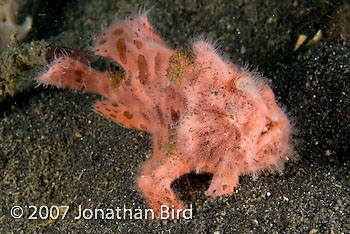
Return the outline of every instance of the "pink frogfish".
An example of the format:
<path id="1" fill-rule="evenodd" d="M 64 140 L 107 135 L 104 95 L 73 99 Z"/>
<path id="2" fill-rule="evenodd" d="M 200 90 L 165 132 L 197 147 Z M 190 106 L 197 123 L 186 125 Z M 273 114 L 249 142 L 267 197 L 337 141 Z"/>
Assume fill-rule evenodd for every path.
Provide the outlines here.
<path id="1" fill-rule="evenodd" d="M 106 29 L 101 32 L 93 47 L 93 53 L 114 60 L 123 68 L 124 72 L 98 71 L 72 57 L 62 56 L 51 62 L 48 69 L 36 79 L 39 83 L 100 94 L 107 99 L 95 103 L 93 110 L 127 128 L 144 131 L 151 133 L 153 145 L 153 156 L 144 163 L 137 179 L 137 185 L 153 210 L 158 213 L 162 204 L 175 209 L 185 209 L 183 202 L 178 199 L 171 186 L 172 182 L 181 176 L 190 172 L 203 173 L 211 173 L 213 177 L 206 194 L 214 198 L 218 196 L 232 194 L 238 185 L 240 175 L 248 174 L 254 176 L 265 170 L 280 171 L 293 150 L 290 142 L 291 124 L 285 112 L 277 104 L 272 90 L 260 76 L 236 65 L 221 56 L 213 44 L 203 39 L 193 40 L 190 51 L 175 50 L 166 45 L 149 22 L 147 17 L 148 11 L 141 14 L 135 14 L 124 20 L 116 20 Z"/>

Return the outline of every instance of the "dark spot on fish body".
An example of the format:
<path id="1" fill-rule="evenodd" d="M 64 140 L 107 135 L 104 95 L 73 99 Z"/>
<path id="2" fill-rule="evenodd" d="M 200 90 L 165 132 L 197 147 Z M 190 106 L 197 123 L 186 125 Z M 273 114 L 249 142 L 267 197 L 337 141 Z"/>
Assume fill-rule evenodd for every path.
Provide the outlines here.
<path id="1" fill-rule="evenodd" d="M 121 63 L 126 64 L 127 62 L 126 45 L 125 40 L 124 38 L 120 38 L 119 40 L 118 38 L 117 44 L 117 48 L 119 55 L 119 56 Z"/>
<path id="2" fill-rule="evenodd" d="M 133 118 L 133 114 L 128 111 L 124 111 L 123 115 L 128 119 L 129 119 L 129 120 Z"/>

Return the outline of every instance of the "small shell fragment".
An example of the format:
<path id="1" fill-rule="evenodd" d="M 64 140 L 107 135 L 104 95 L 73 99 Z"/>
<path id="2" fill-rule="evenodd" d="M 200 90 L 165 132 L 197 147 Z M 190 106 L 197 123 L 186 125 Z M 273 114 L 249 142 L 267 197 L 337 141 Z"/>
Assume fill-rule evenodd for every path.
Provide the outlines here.
<path id="1" fill-rule="evenodd" d="M 300 34 L 296 43 L 295 48 L 294 46 L 294 51 L 295 51 L 306 41 L 307 37 L 306 35 L 302 34 Z"/>
<path id="2" fill-rule="evenodd" d="M 320 30 L 318 30 L 314 36 L 308 43 L 307 45 L 308 45 L 318 42 L 322 37 L 322 31 Z"/>

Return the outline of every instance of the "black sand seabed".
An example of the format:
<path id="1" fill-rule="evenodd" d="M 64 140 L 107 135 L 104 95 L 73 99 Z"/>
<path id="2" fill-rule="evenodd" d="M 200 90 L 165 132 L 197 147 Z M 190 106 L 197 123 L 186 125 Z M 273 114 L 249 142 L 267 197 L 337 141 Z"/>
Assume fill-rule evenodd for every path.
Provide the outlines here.
<path id="1" fill-rule="evenodd" d="M 53 44 L 87 49 L 91 43 L 91 36 L 98 33 L 103 22 L 109 23 L 117 11 L 123 16 L 142 6 L 154 6 L 150 18 L 166 42 L 177 48 L 188 48 L 189 39 L 200 33 L 221 41 L 221 50 L 228 54 L 238 64 L 250 64 L 272 81 L 275 94 L 293 117 L 297 131 L 295 149 L 299 158 L 287 162 L 283 175 L 264 174 L 254 181 L 248 176 L 241 177 L 239 187 L 234 195 L 212 199 L 203 195 L 210 181 L 210 175 L 189 175 L 177 181 L 174 186 L 182 199 L 193 206 L 193 218 L 188 220 L 139 220 L 73 219 L 78 213 L 78 206 L 91 209 L 100 208 L 145 208 L 146 204 L 136 187 L 134 182 L 141 164 L 152 155 L 152 146 L 145 133 L 128 130 L 92 112 L 92 103 L 100 98 L 95 95 L 75 93 L 65 90 L 39 88 L 16 96 L 1 105 L 0 134 L 0 233 L 218 233 L 350 233 L 350 172 L 349 165 L 350 119 L 349 115 L 350 105 L 350 37 L 350 21 L 335 15 L 336 10 L 348 7 L 349 1 L 264 1 L 260 0 L 216 1 L 164 1 L 156 3 L 152 1 L 68 1 L 33 1 L 22 1 L 21 16 L 32 14 L 35 18 L 33 30 L 27 41 L 43 39 Z M 49 220 L 40 218 L 37 210 L 36 221 L 28 218 L 33 209 L 28 209 L 29 205 L 42 206 L 70 206 L 65 219 Z M 304 34 L 312 38 L 319 29 L 324 34 L 321 40 L 309 45 L 304 44 L 297 51 L 293 49 L 299 35 Z M 21 206 L 24 210 L 24 217 L 17 219 L 10 216 L 12 206 Z M 332 36 L 326 33 L 332 29 Z"/>

